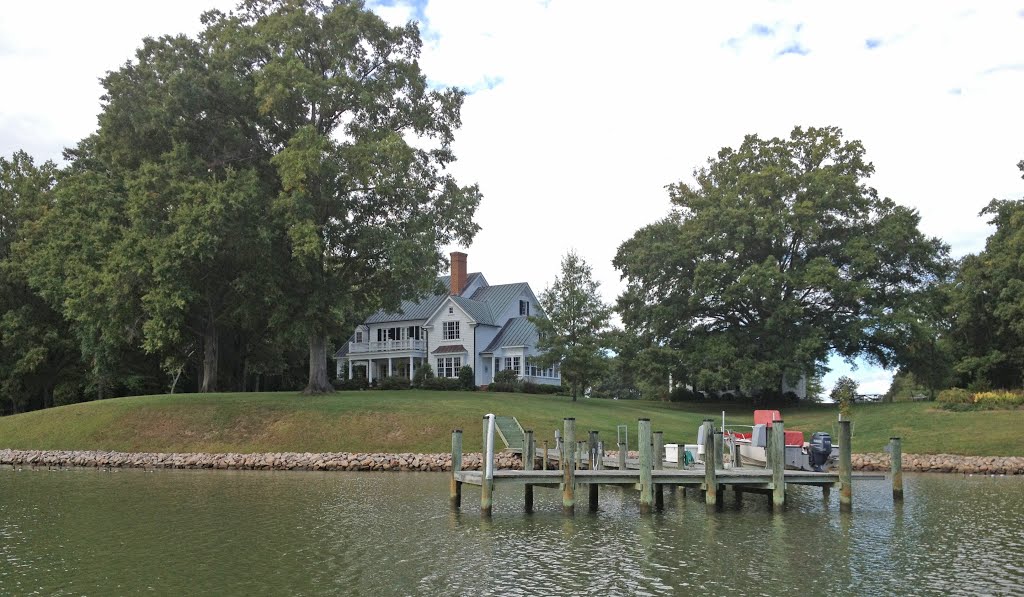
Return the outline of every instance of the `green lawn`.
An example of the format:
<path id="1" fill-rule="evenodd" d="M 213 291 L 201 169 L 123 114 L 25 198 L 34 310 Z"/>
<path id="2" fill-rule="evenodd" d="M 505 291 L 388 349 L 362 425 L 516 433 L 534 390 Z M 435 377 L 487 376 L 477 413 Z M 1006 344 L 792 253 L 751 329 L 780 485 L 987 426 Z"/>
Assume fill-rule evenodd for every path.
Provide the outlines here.
<path id="1" fill-rule="evenodd" d="M 552 440 L 564 417 L 576 417 L 578 436 L 585 437 L 588 430 L 597 430 L 611 450 L 618 424 L 628 424 L 631 448 L 635 450 L 637 418 L 650 417 L 655 431 L 664 431 L 666 442 L 692 443 L 701 420 L 709 416 L 720 422 L 722 408 L 726 408 L 728 424 L 752 424 L 752 408 L 745 404 L 691 404 L 587 399 L 574 403 L 567 397 L 477 392 L 367 391 L 308 397 L 293 393 L 188 394 L 132 397 L 92 402 L 0 418 L 0 448 L 134 451 L 157 452 L 331 452 L 442 452 L 450 449 L 450 430 L 463 428 L 465 451 L 475 451 L 480 444 L 482 415 L 489 413 L 516 416 L 525 429 L 534 428 L 538 442 Z M 1024 411 L 945 412 L 926 402 L 854 405 L 854 452 L 880 452 L 891 435 L 903 436 L 905 453 L 952 453 L 968 455 L 1024 455 Z M 783 410 L 787 429 L 830 431 L 837 412 L 833 405 L 807 405 Z"/>

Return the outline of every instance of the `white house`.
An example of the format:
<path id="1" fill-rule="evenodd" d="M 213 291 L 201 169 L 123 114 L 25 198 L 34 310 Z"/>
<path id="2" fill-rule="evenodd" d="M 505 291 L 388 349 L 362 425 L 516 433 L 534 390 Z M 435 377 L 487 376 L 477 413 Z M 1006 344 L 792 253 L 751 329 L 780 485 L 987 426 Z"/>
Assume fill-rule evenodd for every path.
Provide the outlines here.
<path id="1" fill-rule="evenodd" d="M 438 278 L 448 294 L 433 294 L 403 302 L 397 313 L 378 311 L 358 326 L 349 341 L 335 353 L 338 378 L 366 377 L 370 381 L 387 376 L 399 376 L 411 379 L 416 369 L 428 362 L 438 377 L 458 377 L 460 368 L 467 364 L 473 367 L 477 386 L 492 383 L 496 370 L 513 369 L 523 379 L 534 383 L 561 384 L 558 368 L 539 369 L 530 361 L 537 353 L 537 329 L 527 317 L 541 315 L 537 298 L 526 282 L 491 286 L 481 273 L 467 273 L 465 253 L 453 252 L 451 256 L 451 275 Z"/>

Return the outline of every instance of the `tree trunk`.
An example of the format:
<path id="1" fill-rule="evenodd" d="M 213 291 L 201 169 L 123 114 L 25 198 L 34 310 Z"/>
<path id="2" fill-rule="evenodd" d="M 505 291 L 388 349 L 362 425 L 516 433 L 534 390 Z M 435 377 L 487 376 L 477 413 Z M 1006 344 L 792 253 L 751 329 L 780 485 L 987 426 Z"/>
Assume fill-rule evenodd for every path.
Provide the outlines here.
<path id="1" fill-rule="evenodd" d="M 203 370 L 203 379 L 200 392 L 215 392 L 217 383 L 219 354 L 218 339 L 215 323 L 212 317 L 208 323 L 203 337 L 204 347 Z"/>
<path id="2" fill-rule="evenodd" d="M 309 378 L 307 387 L 303 390 L 303 394 L 316 394 L 329 393 L 333 392 L 333 387 L 329 382 L 327 374 L 327 352 L 326 348 L 327 340 L 324 336 L 311 335 L 309 338 Z"/>

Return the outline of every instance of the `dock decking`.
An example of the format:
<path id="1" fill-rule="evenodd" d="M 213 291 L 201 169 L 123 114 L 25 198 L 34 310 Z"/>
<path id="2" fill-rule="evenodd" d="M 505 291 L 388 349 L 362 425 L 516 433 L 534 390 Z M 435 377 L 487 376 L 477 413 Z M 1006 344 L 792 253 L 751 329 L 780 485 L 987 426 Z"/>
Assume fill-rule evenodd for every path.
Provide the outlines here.
<path id="1" fill-rule="evenodd" d="M 543 450 L 539 459 L 532 430 L 526 430 L 522 449 L 513 450 L 523 455 L 523 470 L 494 470 L 493 418 L 484 417 L 484 465 L 480 471 L 462 471 L 462 431 L 454 430 L 452 434 L 452 474 L 449 500 L 453 510 L 461 507 L 462 486 L 466 484 L 481 487 L 481 515 L 490 517 L 494 487 L 524 487 L 525 510 L 532 513 L 534 487 L 558 488 L 563 492 L 563 513 L 574 514 L 576 489 L 587 486 L 590 511 L 597 511 L 600 485 L 634 488 L 639 491 L 640 509 L 642 515 L 663 507 L 663 488 L 668 487 L 696 488 L 702 491 L 709 506 L 717 506 L 725 489 L 770 494 L 773 508 L 778 511 L 784 506 L 786 484 L 820 487 L 827 496 L 833 487 L 840 489 L 840 508 L 845 511 L 851 510 L 853 480 L 885 480 L 885 474 L 852 474 L 850 421 L 840 421 L 840 455 L 838 471 L 817 472 L 784 469 L 784 421 L 775 421 L 768 439 L 769 468 L 734 466 L 726 468 L 723 457 L 722 430 L 715 430 L 712 419 L 706 419 L 703 425 L 708 448 L 705 455 L 706 462 L 679 468 L 664 468 L 662 432 L 652 433 L 649 419 L 638 419 L 639 459 L 625 458 L 625 446 L 620 443 L 617 457 L 608 457 L 594 430 L 590 432 L 588 441 L 575 442 L 575 419 L 564 418 L 564 432 L 556 435 L 556 450 Z M 902 499 L 902 476 L 895 467 L 892 475 L 894 499 Z M 898 454 L 900 438 L 891 438 L 893 451 Z M 542 464 L 542 470 L 534 470 L 538 459 Z M 556 468 L 546 470 L 550 462 Z"/>

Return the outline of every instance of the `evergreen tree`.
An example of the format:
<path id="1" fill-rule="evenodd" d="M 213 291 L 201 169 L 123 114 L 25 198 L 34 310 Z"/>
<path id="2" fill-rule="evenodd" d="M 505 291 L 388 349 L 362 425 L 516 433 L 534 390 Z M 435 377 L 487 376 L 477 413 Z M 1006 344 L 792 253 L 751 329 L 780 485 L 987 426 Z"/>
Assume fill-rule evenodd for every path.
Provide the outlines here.
<path id="1" fill-rule="evenodd" d="M 574 252 L 570 251 L 563 259 L 561 265 L 561 275 L 538 297 L 545 316 L 531 318 L 537 327 L 539 336 L 537 347 L 542 353 L 537 360 L 544 368 L 559 363 L 563 384 L 570 387 L 574 401 L 596 380 L 605 366 L 604 343 L 610 317 L 610 308 L 603 303 L 598 293 L 599 283 L 593 280 L 591 267 Z"/>

